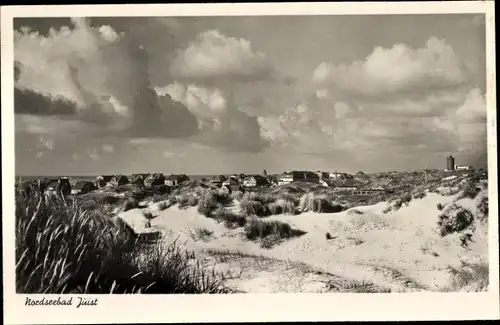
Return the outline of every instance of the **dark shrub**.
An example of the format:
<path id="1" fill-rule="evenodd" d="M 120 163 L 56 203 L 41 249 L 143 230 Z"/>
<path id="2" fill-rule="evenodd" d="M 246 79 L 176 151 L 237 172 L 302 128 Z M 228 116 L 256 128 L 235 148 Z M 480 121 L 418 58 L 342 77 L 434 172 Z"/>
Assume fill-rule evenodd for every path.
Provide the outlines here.
<path id="1" fill-rule="evenodd" d="M 438 203 L 437 205 L 437 209 L 440 211 L 444 209 L 445 206 L 441 203 Z"/>
<path id="2" fill-rule="evenodd" d="M 447 206 L 439 216 L 438 226 L 439 226 L 441 236 L 445 236 L 453 233 L 460 232 L 472 226 L 474 221 L 474 217 L 472 213 L 467 209 L 455 203 Z"/>
<path id="3" fill-rule="evenodd" d="M 464 184 L 460 184 L 459 188 L 460 192 L 459 198 L 467 198 L 474 199 L 480 191 L 481 190 L 474 185 L 476 184 L 470 181 L 469 181 Z"/>
<path id="4" fill-rule="evenodd" d="M 139 204 L 138 204 L 137 200 L 131 197 L 126 200 L 123 205 L 122 211 L 127 211 L 133 209 L 139 208 Z"/>

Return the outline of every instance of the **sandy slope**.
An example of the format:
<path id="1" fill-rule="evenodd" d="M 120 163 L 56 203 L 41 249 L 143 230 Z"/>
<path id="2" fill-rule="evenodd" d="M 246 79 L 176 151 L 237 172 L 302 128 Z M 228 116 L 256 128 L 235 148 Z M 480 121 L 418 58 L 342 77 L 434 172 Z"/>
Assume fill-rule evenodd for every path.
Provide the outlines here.
<path id="1" fill-rule="evenodd" d="M 175 205 L 164 211 L 157 211 L 157 204 L 152 204 L 148 209 L 159 215 L 151 223 L 152 229 L 159 229 L 165 232 L 167 240 L 176 239 L 187 248 L 196 250 L 207 266 L 230 272 L 235 278 L 229 282 L 233 288 L 246 292 L 320 292 L 332 290 L 328 284 L 342 287 L 351 281 L 369 281 L 383 288 L 389 288 L 394 291 L 435 290 L 447 284 L 449 276 L 446 268 L 450 265 L 458 266 L 461 259 L 487 258 L 487 237 L 485 229 L 479 226 L 468 249 L 461 248 L 457 236 L 451 235 L 442 239 L 436 231 L 437 216 L 439 212 L 436 207 L 437 203 L 450 203 L 455 197 L 444 197 L 430 192 L 425 198 L 412 201 L 409 206 L 403 206 L 400 210 L 386 214 L 381 212 L 387 207 L 386 203 L 352 209 L 340 213 L 322 214 L 309 212 L 294 216 L 288 215 L 271 216 L 265 220 L 280 220 L 306 232 L 303 236 L 286 241 L 271 249 L 264 249 L 257 243 L 249 242 L 244 239 L 241 228 L 230 230 L 223 225 L 201 215 L 192 207 L 180 210 Z M 119 215 L 139 232 L 145 231 L 142 210 L 135 209 Z M 457 202 L 475 211 L 476 202 L 482 194 L 476 200 L 464 199 Z M 213 234 L 201 239 L 196 237 L 195 229 L 208 229 Z M 239 252 L 255 256 L 241 256 L 233 252 Z M 332 235 L 332 239 L 326 240 L 326 231 Z"/>

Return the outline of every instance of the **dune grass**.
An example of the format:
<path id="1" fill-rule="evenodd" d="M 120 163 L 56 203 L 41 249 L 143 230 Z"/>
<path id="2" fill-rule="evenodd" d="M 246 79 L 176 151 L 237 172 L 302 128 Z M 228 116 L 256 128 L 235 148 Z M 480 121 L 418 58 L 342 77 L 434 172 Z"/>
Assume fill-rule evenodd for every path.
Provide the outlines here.
<path id="1" fill-rule="evenodd" d="M 265 248 L 270 248 L 278 243 L 282 240 L 303 235 L 305 232 L 301 230 L 293 229 L 289 224 L 275 220 L 271 221 L 263 220 L 255 218 L 251 218 L 247 223 L 244 230 L 244 234 L 248 240 L 255 241 L 261 240 L 261 246 Z"/>
<path id="2" fill-rule="evenodd" d="M 17 190 L 16 197 L 16 291 L 20 293 L 89 293 L 93 294 L 106 293 L 220 293 L 228 291 L 224 286 L 224 276 L 208 273 L 199 264 L 191 265 L 192 256 L 181 249 L 174 243 L 167 246 L 156 244 L 147 246 L 138 244 L 138 237 L 125 222 L 118 218 L 113 218 L 99 210 L 85 211 L 77 199 L 65 199 L 55 196 L 49 197 L 38 194 L 24 196 Z"/>
<path id="3" fill-rule="evenodd" d="M 475 263 L 462 263 L 461 267 L 449 267 L 449 271 L 452 276 L 450 284 L 444 288 L 444 291 L 451 292 L 468 291 L 481 292 L 488 291 L 489 281 L 489 264 L 487 260 L 482 260 Z"/>
<path id="4" fill-rule="evenodd" d="M 318 194 L 311 192 L 303 195 L 300 199 L 299 207 L 302 212 L 309 211 L 321 213 L 333 213 L 340 212 L 344 210 L 343 206 L 335 201 L 335 196 L 327 194 Z"/>

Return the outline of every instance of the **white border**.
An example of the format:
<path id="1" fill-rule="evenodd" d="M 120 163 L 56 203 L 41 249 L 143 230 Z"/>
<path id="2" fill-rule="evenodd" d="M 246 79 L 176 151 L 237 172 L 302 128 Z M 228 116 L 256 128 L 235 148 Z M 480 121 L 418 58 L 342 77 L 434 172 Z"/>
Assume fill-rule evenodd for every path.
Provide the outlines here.
<path id="1" fill-rule="evenodd" d="M 91 323 L 210 322 L 298 321 L 381 320 L 453 320 L 498 319 L 500 314 L 499 298 L 498 221 L 496 135 L 495 31 L 494 1 L 457 1 L 453 2 L 318 3 L 244 4 L 98 5 L 16 6 L 1 8 L 2 85 L 2 166 L 3 206 L 4 307 L 4 320 L 6 324 L 24 324 L 43 323 L 50 324 Z M 486 13 L 488 140 L 489 191 L 490 199 L 489 237 L 490 277 L 491 292 L 486 293 L 430 293 L 378 294 L 271 294 L 267 295 L 247 294 L 221 295 L 105 295 L 99 296 L 99 306 L 90 308 L 34 307 L 24 307 L 25 295 L 15 295 L 14 252 L 14 177 L 14 125 L 13 102 L 13 17 L 126 16 L 196 16 L 271 15 L 390 14 L 431 14 L 436 13 Z"/>

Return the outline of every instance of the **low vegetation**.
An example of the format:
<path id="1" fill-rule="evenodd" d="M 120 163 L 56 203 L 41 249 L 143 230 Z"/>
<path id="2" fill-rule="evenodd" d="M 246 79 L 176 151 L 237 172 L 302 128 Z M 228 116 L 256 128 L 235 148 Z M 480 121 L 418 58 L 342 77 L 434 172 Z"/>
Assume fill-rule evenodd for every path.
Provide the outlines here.
<path id="1" fill-rule="evenodd" d="M 473 226 L 474 220 L 474 216 L 471 211 L 455 203 L 447 206 L 443 211 L 438 217 L 439 219 L 438 223 L 440 234 L 443 237 L 450 234 L 460 232 L 469 228 Z"/>
<path id="2" fill-rule="evenodd" d="M 452 279 L 450 284 L 444 288 L 444 291 L 453 292 L 465 291 L 480 292 L 488 291 L 489 279 L 489 264 L 487 260 L 483 260 L 475 263 L 462 262 L 461 266 L 457 268 L 455 267 L 449 267 L 449 271 L 452 276 Z"/>
<path id="3" fill-rule="evenodd" d="M 273 246 L 283 239 L 287 239 L 305 234 L 303 231 L 294 229 L 288 224 L 283 222 L 277 221 L 270 221 L 253 218 L 248 221 L 245 227 L 245 235 L 248 240 L 256 241 L 260 239 L 265 241 L 261 243 L 263 247 L 268 248 Z"/>
<path id="4" fill-rule="evenodd" d="M 191 265 L 192 256 L 183 251 L 174 243 L 166 247 L 160 245 L 144 246 L 137 244 L 137 236 L 120 218 L 112 218 L 99 210 L 85 211 L 77 199 L 62 199 L 56 196 L 44 197 L 37 193 L 26 196 L 16 191 L 16 291 L 22 293 L 71 293 L 75 294 L 88 293 L 94 294 L 107 293 L 218 293 L 227 292 L 224 283 L 224 276 L 207 273 L 199 264 Z"/>

